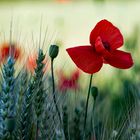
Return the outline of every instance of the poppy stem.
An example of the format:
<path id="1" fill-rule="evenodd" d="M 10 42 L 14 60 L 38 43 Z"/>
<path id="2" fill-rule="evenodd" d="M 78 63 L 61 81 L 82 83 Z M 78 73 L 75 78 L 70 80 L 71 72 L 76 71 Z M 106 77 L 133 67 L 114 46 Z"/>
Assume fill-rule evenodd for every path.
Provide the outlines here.
<path id="1" fill-rule="evenodd" d="M 61 128 L 62 126 L 62 122 L 60 113 L 59 109 L 57 105 L 55 93 L 55 83 L 54 76 L 53 63 L 53 57 L 51 60 L 51 67 L 52 81 L 52 86 L 53 100 L 55 105 L 56 111 L 57 111 L 60 123 Z M 64 135 L 65 139 L 66 139 L 65 133 Z M 64 131 L 64 130 L 63 129 L 63 131 Z"/>
<path id="2" fill-rule="evenodd" d="M 53 63 L 53 59 L 51 59 L 51 67 L 52 81 L 52 86 L 53 100 L 56 108 L 56 112 L 57 111 L 60 123 L 61 124 L 62 124 L 61 117 L 58 106 L 57 105 L 55 93 L 55 85 L 54 76 Z"/>
<path id="3" fill-rule="evenodd" d="M 85 114 L 84 123 L 84 127 L 83 132 L 84 130 L 83 135 L 84 133 L 83 138 L 85 137 L 86 125 L 87 116 L 88 108 L 88 104 L 90 95 L 90 91 L 91 87 L 93 74 L 91 74 L 90 79 L 88 91 L 88 94 L 86 102 L 86 107 Z"/>

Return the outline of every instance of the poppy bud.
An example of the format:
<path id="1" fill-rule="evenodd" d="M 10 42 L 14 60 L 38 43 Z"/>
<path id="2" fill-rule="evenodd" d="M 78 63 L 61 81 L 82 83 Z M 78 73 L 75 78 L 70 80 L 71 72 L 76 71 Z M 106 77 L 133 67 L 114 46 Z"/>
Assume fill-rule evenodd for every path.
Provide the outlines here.
<path id="1" fill-rule="evenodd" d="M 98 88 L 96 87 L 91 87 L 91 93 L 94 99 L 95 101 L 98 95 Z"/>
<path id="2" fill-rule="evenodd" d="M 15 124 L 16 122 L 14 117 L 8 117 L 6 120 L 6 124 L 8 131 L 12 132 L 15 128 Z"/>
<path id="3" fill-rule="evenodd" d="M 59 51 L 59 47 L 56 45 L 51 45 L 49 49 L 49 56 L 53 59 L 57 57 Z"/>

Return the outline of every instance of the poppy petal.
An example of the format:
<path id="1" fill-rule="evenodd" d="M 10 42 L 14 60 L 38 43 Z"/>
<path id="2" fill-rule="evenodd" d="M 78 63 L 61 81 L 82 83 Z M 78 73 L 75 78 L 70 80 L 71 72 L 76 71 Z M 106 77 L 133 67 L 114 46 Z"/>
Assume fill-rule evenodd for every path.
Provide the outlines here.
<path id="1" fill-rule="evenodd" d="M 130 53 L 124 52 L 125 51 L 116 50 L 115 51 L 110 54 L 111 55 L 104 56 L 105 62 L 115 67 L 122 69 L 127 69 L 133 66 L 133 61 Z"/>
<path id="2" fill-rule="evenodd" d="M 101 68 L 103 64 L 103 60 L 102 59 L 95 51 L 91 46 L 77 46 L 79 47 L 69 48 L 68 47 L 67 51 L 69 55 L 74 62 L 77 66 L 78 67 L 82 70 L 87 73 L 92 74 L 99 71 Z"/>
<path id="3" fill-rule="evenodd" d="M 105 56 L 103 55 L 108 55 L 110 53 L 104 46 L 100 37 L 97 37 L 95 44 L 95 49 L 97 53 L 100 53 L 98 54 Z"/>
<path id="4" fill-rule="evenodd" d="M 91 31 L 90 36 L 90 42 L 93 47 L 98 36 L 100 36 L 103 42 L 104 43 L 108 43 L 110 47 L 111 50 L 114 50 L 122 46 L 123 44 L 123 37 L 119 29 L 116 27 L 110 22 L 106 20 L 102 20 L 96 24 L 95 28 Z"/>

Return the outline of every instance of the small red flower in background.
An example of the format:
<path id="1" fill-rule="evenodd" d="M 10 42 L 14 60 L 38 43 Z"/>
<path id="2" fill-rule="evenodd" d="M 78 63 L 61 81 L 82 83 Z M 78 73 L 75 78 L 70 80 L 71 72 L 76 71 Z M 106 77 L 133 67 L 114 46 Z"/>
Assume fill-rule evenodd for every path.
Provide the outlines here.
<path id="1" fill-rule="evenodd" d="M 27 70 L 31 72 L 32 73 L 34 73 L 34 69 L 35 69 L 37 65 L 36 62 L 37 57 L 37 53 L 33 54 L 35 55 L 30 55 L 28 56 L 26 66 Z"/>
<path id="2" fill-rule="evenodd" d="M 36 51 L 35 53 L 32 54 L 28 56 L 27 60 L 26 65 L 27 70 L 31 72 L 33 74 L 35 69 L 37 66 L 36 61 L 38 56 Z M 43 70 L 45 74 L 45 72 L 46 72 L 48 68 L 48 63 L 49 65 L 48 60 L 46 56 L 45 59 L 44 58 L 43 62 L 45 65 Z"/>
<path id="3" fill-rule="evenodd" d="M 0 63 L 3 63 L 11 54 L 12 58 L 13 56 L 15 60 L 19 59 L 21 54 L 21 50 L 18 46 L 18 45 L 13 43 L 13 44 L 10 45 L 9 43 L 3 43 L 0 47 Z"/>
<path id="4" fill-rule="evenodd" d="M 70 0 L 55 0 L 60 3 L 65 3 L 70 2 Z"/>
<path id="5" fill-rule="evenodd" d="M 104 63 L 109 64 L 117 68 L 123 69 L 127 69 L 133 66 L 133 61 L 130 53 L 129 53 L 122 51 L 116 49 L 119 48 L 123 45 L 123 37 L 118 28 L 116 27 L 110 22 L 106 20 L 102 20 L 96 24 L 95 28 L 91 31 L 90 36 L 90 44 L 92 45 L 79 46 L 72 48 L 68 48 L 67 51 L 71 58 L 77 66 L 78 67 L 82 70 L 87 73 L 92 74 L 99 71 Z"/>
<path id="6" fill-rule="evenodd" d="M 80 72 L 77 68 L 69 77 L 65 75 L 63 71 L 61 71 L 63 70 L 59 71 L 58 76 L 59 76 L 58 85 L 59 90 L 62 91 L 62 92 L 70 89 L 71 90 L 78 90 L 79 88 L 78 81 L 80 76 Z"/>

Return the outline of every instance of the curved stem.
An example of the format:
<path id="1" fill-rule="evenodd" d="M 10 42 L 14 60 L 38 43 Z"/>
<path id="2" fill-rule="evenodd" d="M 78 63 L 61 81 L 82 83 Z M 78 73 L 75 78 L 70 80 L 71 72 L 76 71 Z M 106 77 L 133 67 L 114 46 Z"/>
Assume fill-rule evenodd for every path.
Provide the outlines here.
<path id="1" fill-rule="evenodd" d="M 51 67 L 52 81 L 52 86 L 53 100 L 56 108 L 56 112 L 57 111 L 60 123 L 61 124 L 62 124 L 61 117 L 58 106 L 57 105 L 55 93 L 55 85 L 54 76 L 53 63 L 53 59 L 51 59 Z"/>
<path id="2" fill-rule="evenodd" d="M 88 90 L 88 94 L 86 102 L 86 108 L 85 113 L 84 124 L 84 128 L 83 131 L 84 129 L 83 135 L 84 133 L 84 137 L 85 137 L 86 123 L 87 117 L 88 105 L 90 94 L 90 90 L 91 88 L 93 73 L 90 77 L 89 87 Z"/>
<path id="3" fill-rule="evenodd" d="M 55 83 L 54 76 L 53 63 L 53 59 L 51 59 L 51 67 L 52 81 L 52 87 L 53 87 L 52 91 L 53 95 L 53 100 L 56 108 L 56 112 L 57 111 L 60 123 L 61 128 L 63 124 L 62 123 L 61 117 L 58 106 L 57 105 L 55 93 Z M 66 139 L 65 133 L 64 135 L 65 139 Z M 64 129 L 63 132 L 64 134 Z"/>

